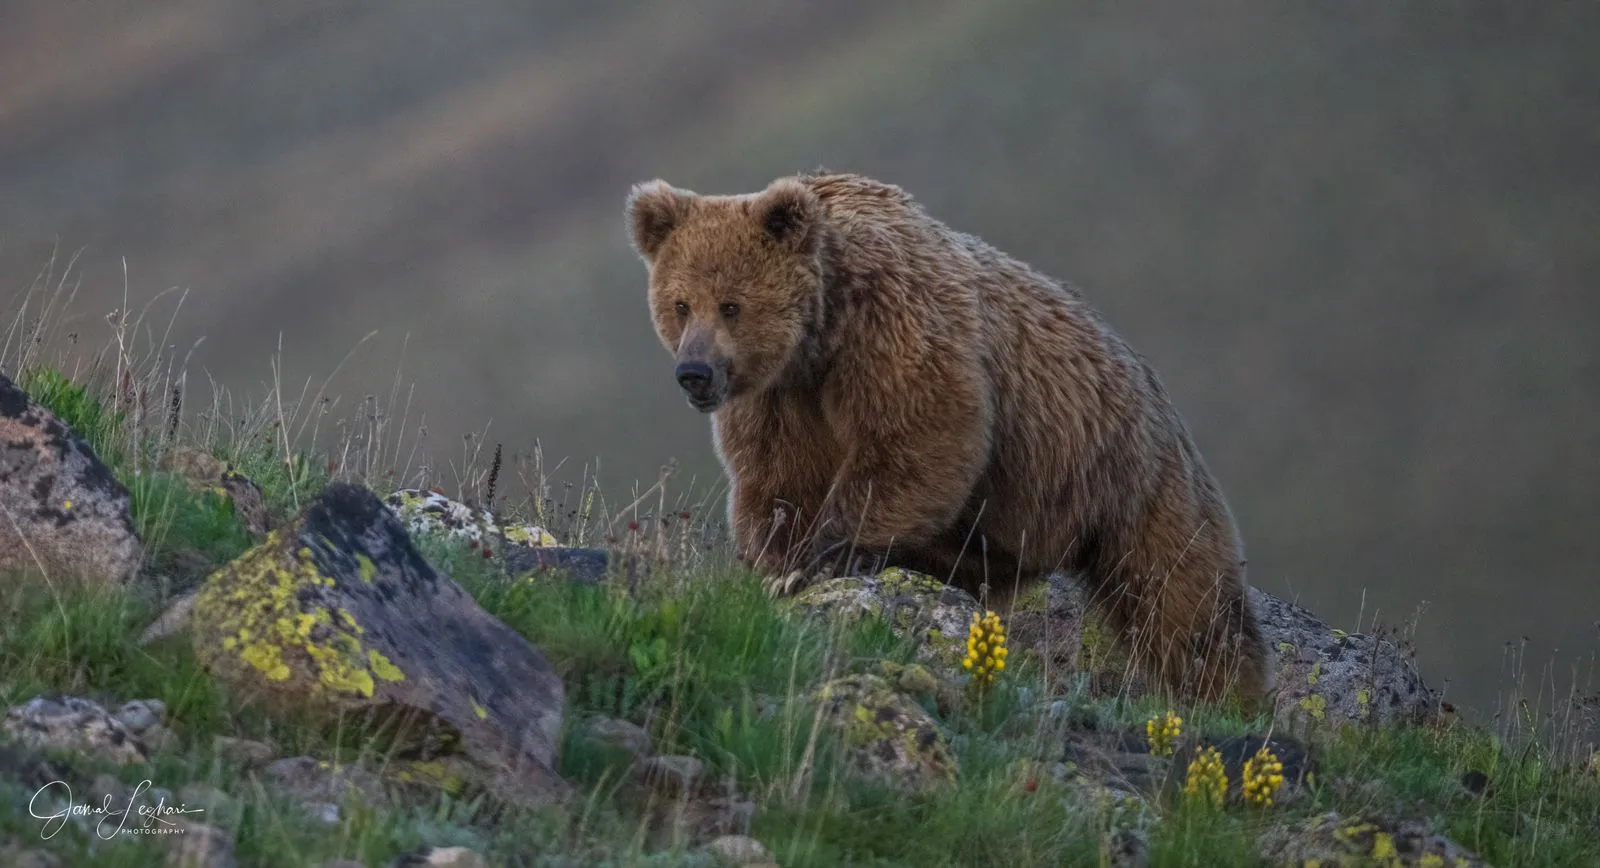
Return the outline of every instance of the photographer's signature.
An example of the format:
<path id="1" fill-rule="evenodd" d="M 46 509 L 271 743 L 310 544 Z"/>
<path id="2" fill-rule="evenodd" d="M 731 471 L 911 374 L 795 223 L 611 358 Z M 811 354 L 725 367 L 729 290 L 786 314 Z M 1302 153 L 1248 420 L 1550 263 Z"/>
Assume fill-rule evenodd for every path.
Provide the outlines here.
<path id="1" fill-rule="evenodd" d="M 75 802 L 70 787 L 63 781 L 53 781 L 40 788 L 29 802 L 31 817 L 45 821 L 41 838 L 48 840 L 58 833 L 70 819 L 98 817 L 94 832 L 105 841 L 119 834 L 181 834 L 184 828 L 177 822 L 183 815 L 201 813 L 205 809 L 166 805 L 164 796 L 157 799 L 155 805 L 137 804 L 140 795 L 153 786 L 149 779 L 139 783 L 122 806 L 114 805 L 112 795 L 106 794 L 99 805 Z M 65 799 L 65 806 L 50 813 L 55 803 L 44 797 L 48 794 Z M 130 826 L 130 817 L 136 823 Z"/>

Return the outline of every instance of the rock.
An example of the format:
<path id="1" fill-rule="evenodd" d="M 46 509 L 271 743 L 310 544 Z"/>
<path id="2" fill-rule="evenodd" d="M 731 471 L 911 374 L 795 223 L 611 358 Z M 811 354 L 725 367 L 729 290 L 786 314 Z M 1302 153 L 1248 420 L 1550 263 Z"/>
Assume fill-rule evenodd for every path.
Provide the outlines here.
<path id="1" fill-rule="evenodd" d="M 1372 722 L 1378 725 L 1426 720 L 1438 710 L 1438 700 L 1421 679 L 1410 657 L 1390 641 L 1334 629 L 1307 610 L 1253 586 L 1248 593 L 1269 650 L 1274 654 L 1277 712 L 1320 723 Z M 1088 674 L 1091 695 L 1142 695 L 1148 685 L 1139 673 L 1129 671 L 1120 645 L 1089 608 L 1082 586 L 1059 573 L 1018 599 L 1018 611 L 1012 614 L 1007 644 L 1016 653 L 1033 656 L 1058 669 Z"/>
<path id="2" fill-rule="evenodd" d="M 765 847 L 754 839 L 740 835 L 723 835 L 710 842 L 704 848 L 707 852 L 736 865 L 751 865 L 769 862 L 770 858 Z"/>
<path id="3" fill-rule="evenodd" d="M 589 719 L 584 726 L 584 733 L 588 740 L 601 747 L 625 753 L 637 759 L 650 756 L 653 750 L 653 741 L 648 731 L 637 725 L 627 721 L 601 716 L 596 716 Z"/>
<path id="4" fill-rule="evenodd" d="M 0 520 L 0 571 L 40 570 L 50 577 L 67 576 L 95 583 L 123 584 L 137 574 L 143 555 L 142 545 L 130 516 L 130 494 L 84 440 L 46 409 L 32 402 L 9 378 L 0 373 L 0 502 L 6 513 Z"/>
<path id="5" fill-rule="evenodd" d="M 1122 829 L 1109 836 L 1106 847 L 1108 859 L 1105 864 L 1112 868 L 1146 868 L 1150 863 L 1150 849 L 1147 835 L 1137 830 Z"/>
<path id="6" fill-rule="evenodd" d="M 185 824 L 183 834 L 167 836 L 172 844 L 165 863 L 168 868 L 234 868 L 237 864 L 234 854 L 234 844 L 230 835 L 212 826 L 200 824 Z"/>
<path id="7" fill-rule="evenodd" d="M 1424 722 L 1438 713 L 1438 699 L 1422 680 L 1410 656 L 1388 640 L 1334 629 L 1307 610 L 1252 587 L 1251 598 L 1269 648 L 1278 653 L 1275 670 L 1278 713 L 1317 723 L 1337 724 L 1359 722 L 1383 725 Z"/>
<path id="8" fill-rule="evenodd" d="M 539 806 L 568 792 L 568 784 L 552 770 L 564 708 L 564 689 L 541 652 L 510 628 L 481 609 L 459 585 L 436 572 L 419 553 L 396 516 L 365 488 L 334 482 L 294 521 L 269 533 L 266 540 L 210 577 L 196 598 L 192 630 L 197 658 L 212 672 L 245 694 L 324 715 L 329 722 L 364 712 L 413 714 L 424 730 L 446 730 L 468 757 L 483 767 L 492 793 L 525 806 Z"/>
<path id="9" fill-rule="evenodd" d="M 0 838 L 0 864 L 12 868 L 61 868 L 62 863 L 59 857 L 45 850 L 33 849 L 23 849 L 21 843 Z"/>
<path id="10" fill-rule="evenodd" d="M 78 751 L 120 764 L 149 762 L 149 753 L 134 733 L 97 703 L 87 699 L 71 696 L 42 696 L 10 709 L 0 729 L 25 745 L 37 748 Z"/>
<path id="11" fill-rule="evenodd" d="M 163 702 L 157 699 L 134 700 L 124 704 L 115 715 L 119 721 L 133 733 L 140 734 L 163 724 L 166 718 L 166 708 Z"/>
<path id="12" fill-rule="evenodd" d="M 559 546 L 558 541 L 546 531 L 534 525 L 518 524 L 502 525 L 488 509 L 477 510 L 434 491 L 414 489 L 401 489 L 390 494 L 384 501 L 412 535 L 441 534 L 485 545 L 508 543 L 526 547 Z"/>
<path id="13" fill-rule="evenodd" d="M 848 619 L 866 614 L 883 617 L 900 637 L 914 637 L 919 660 L 946 668 L 959 668 L 973 615 L 983 613 L 977 602 L 966 592 L 943 583 L 932 577 L 891 566 L 875 575 L 830 579 L 808 587 L 794 598 L 794 605 L 811 611 Z"/>
<path id="14" fill-rule="evenodd" d="M 513 575 L 536 575 L 548 573 L 563 573 L 568 580 L 590 583 L 600 582 L 611 572 L 611 554 L 603 549 L 564 547 L 534 547 L 516 544 L 505 544 L 501 550 L 504 568 Z M 624 568 L 638 568 L 639 558 L 629 558 L 624 561 Z"/>
<path id="15" fill-rule="evenodd" d="M 430 868 L 488 868 L 488 862 L 477 852 L 465 847 L 424 847 L 418 850 L 397 857 L 389 863 L 390 868 L 421 868 L 426 865 Z"/>
<path id="16" fill-rule="evenodd" d="M 225 792 L 215 787 L 201 783 L 191 783 L 181 787 L 177 795 L 178 805 L 186 810 L 202 810 L 207 818 L 213 818 L 222 814 L 231 814 L 235 806 L 233 798 Z"/>
<path id="17" fill-rule="evenodd" d="M 689 756 L 668 755 L 649 757 L 638 762 L 634 767 L 634 776 L 664 795 L 675 798 L 685 796 L 693 792 L 704 770 L 704 765 L 699 759 Z"/>
<path id="18" fill-rule="evenodd" d="M 604 549 L 561 546 L 555 537 L 540 527 L 528 524 L 502 523 L 488 510 L 477 510 L 434 491 L 403 488 L 390 494 L 385 501 L 413 536 L 441 535 L 465 541 L 474 546 L 481 546 L 487 555 L 500 561 L 507 572 L 515 576 L 561 573 L 569 580 L 593 583 L 604 579 L 612 569 L 612 554 Z M 638 569 L 638 558 L 627 558 L 625 568 Z"/>
<path id="19" fill-rule="evenodd" d="M 202 450 L 184 447 L 171 453 L 160 463 L 160 469 L 180 475 L 192 491 L 209 491 L 232 502 L 237 517 L 251 534 L 259 537 L 270 530 L 271 523 L 260 487 L 235 469 L 232 465 Z"/>
<path id="20" fill-rule="evenodd" d="M 192 590 L 173 600 L 163 614 L 141 634 L 137 644 L 141 647 L 187 630 L 192 618 L 194 604 L 198 591 Z"/>
<path id="21" fill-rule="evenodd" d="M 822 684 L 812 696 L 822 704 L 824 722 L 840 734 L 847 749 L 852 771 L 862 777 L 912 793 L 923 792 L 955 781 L 958 764 L 938 723 L 919 705 L 894 689 L 888 681 L 872 674 L 850 675 Z"/>
<path id="22" fill-rule="evenodd" d="M 1283 866 L 1365 864 L 1378 864 L 1400 868 L 1419 868 L 1423 866 L 1447 866 L 1451 868 L 1487 868 L 1489 863 L 1445 836 L 1436 833 L 1424 821 L 1378 817 L 1371 815 L 1348 818 L 1330 812 L 1292 826 L 1269 830 L 1259 838 L 1260 855 L 1271 864 Z"/>
<path id="23" fill-rule="evenodd" d="M 263 767 L 277 758 L 277 750 L 272 746 L 262 742 L 219 735 L 213 738 L 213 749 L 220 756 L 249 768 Z"/>
<path id="24" fill-rule="evenodd" d="M 336 826 L 341 823 L 342 815 L 340 805 L 326 802 L 311 801 L 302 803 L 307 815 L 317 822 L 329 826 Z"/>
<path id="25" fill-rule="evenodd" d="M 273 761 L 262 770 L 263 776 L 285 791 L 309 804 L 328 803 L 336 807 L 352 794 L 358 794 L 368 805 L 381 805 L 387 801 L 382 780 L 374 773 L 359 765 L 338 764 L 308 756 L 299 756 Z"/>

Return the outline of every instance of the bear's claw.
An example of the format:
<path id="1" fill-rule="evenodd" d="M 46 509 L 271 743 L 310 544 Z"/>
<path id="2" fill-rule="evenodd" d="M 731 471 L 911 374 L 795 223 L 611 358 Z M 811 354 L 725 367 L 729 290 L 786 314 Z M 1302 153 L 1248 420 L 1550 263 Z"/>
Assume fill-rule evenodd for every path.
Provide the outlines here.
<path id="1" fill-rule="evenodd" d="M 794 595 L 813 583 L 817 578 L 806 571 L 800 570 L 795 570 L 785 574 L 777 574 L 763 578 L 763 587 L 769 597 L 774 598 Z"/>

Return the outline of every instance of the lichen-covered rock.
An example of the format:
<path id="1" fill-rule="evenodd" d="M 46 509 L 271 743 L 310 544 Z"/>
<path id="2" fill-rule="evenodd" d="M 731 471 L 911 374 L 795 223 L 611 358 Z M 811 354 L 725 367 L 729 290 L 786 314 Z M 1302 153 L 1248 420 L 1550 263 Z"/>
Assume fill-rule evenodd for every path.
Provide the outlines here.
<path id="1" fill-rule="evenodd" d="M 1303 866 L 1378 865 L 1396 868 L 1487 868 L 1488 862 L 1420 821 L 1368 816 L 1348 818 L 1329 812 L 1292 827 L 1280 827 L 1261 836 L 1259 843 L 1261 857 L 1276 866 L 1299 868 Z"/>
<path id="2" fill-rule="evenodd" d="M 271 531 L 266 540 L 210 577 L 196 596 L 191 627 L 197 657 L 213 672 L 244 693 L 333 718 L 361 712 L 410 713 L 485 769 L 489 790 L 525 804 L 542 804 L 566 792 L 567 786 L 552 769 L 563 712 L 565 691 L 540 651 L 500 621 L 483 611 L 459 585 L 437 573 L 415 548 L 401 523 L 373 494 L 357 486 L 335 482 L 289 525 Z"/>
<path id="3" fill-rule="evenodd" d="M 560 545 L 553 536 L 539 526 L 524 524 L 503 524 L 487 509 L 478 510 L 431 490 L 401 489 L 390 494 L 385 502 L 413 535 L 441 534 L 490 545 L 500 542 L 533 547 Z"/>
<path id="4" fill-rule="evenodd" d="M 959 764 L 937 722 L 920 706 L 881 677 L 861 673 L 826 682 L 815 691 L 814 699 L 822 704 L 824 722 L 838 732 L 847 750 L 851 770 L 864 778 L 910 792 L 924 792 L 955 781 Z"/>
<path id="5" fill-rule="evenodd" d="M 118 764 L 149 762 L 149 751 L 136 735 L 116 716 L 94 701 L 80 697 L 63 695 L 36 697 L 8 711 L 0 730 L 29 747 L 82 752 Z"/>
<path id="6" fill-rule="evenodd" d="M 385 803 L 386 795 L 382 780 L 378 775 L 360 765 L 337 763 L 308 756 L 300 756 L 275 760 L 262 769 L 262 776 L 272 782 L 279 788 L 306 803 L 314 805 L 329 804 L 337 806 L 353 795 L 357 795 L 369 805 L 379 805 Z"/>
<path id="7" fill-rule="evenodd" d="M 142 545 L 131 518 L 129 493 L 85 441 L 46 409 L 32 402 L 9 378 L 0 373 L 0 508 L 0 570 L 41 569 L 50 577 L 65 576 L 97 583 L 124 584 L 137 573 L 142 559 Z"/>
<path id="8" fill-rule="evenodd" d="M 892 566 L 872 576 L 834 578 L 808 587 L 794 598 L 795 605 L 813 611 L 847 619 L 867 614 L 883 617 L 901 638 L 914 637 L 918 643 L 917 654 L 919 660 L 946 668 L 958 668 L 965 651 L 965 643 L 973 616 L 983 610 L 969 594 L 929 576 Z"/>
<path id="9" fill-rule="evenodd" d="M 1425 720 L 1438 709 L 1437 698 L 1422 680 L 1410 656 L 1391 641 L 1335 629 L 1305 609 L 1253 586 L 1247 593 L 1268 648 L 1276 657 L 1272 662 L 1279 714 L 1319 723 L 1371 722 L 1378 725 Z M 1059 574 L 1019 602 L 1019 611 L 1012 614 L 1008 642 L 1014 653 L 1045 659 L 1053 666 L 1094 676 L 1112 674 L 1114 691 L 1139 696 L 1145 685 L 1139 674 L 1128 667 L 1121 645 L 1088 608 L 1081 584 Z M 1091 693 L 1105 693 L 1091 677 Z"/>
<path id="10" fill-rule="evenodd" d="M 1419 675 L 1411 657 L 1392 642 L 1376 637 L 1334 629 L 1307 610 L 1255 588 L 1250 596 L 1268 647 L 1277 654 L 1275 672 L 1278 714 L 1318 723 L 1338 724 L 1356 722 L 1383 725 L 1402 722 L 1422 722 L 1437 713 L 1438 700 Z"/>
<path id="11" fill-rule="evenodd" d="M 169 847 L 165 864 L 166 868 L 234 868 L 238 864 L 234 854 L 234 844 L 231 834 L 212 826 L 196 823 L 183 823 L 183 834 L 164 836 Z"/>
<path id="12" fill-rule="evenodd" d="M 599 582 L 607 576 L 611 569 L 611 553 L 604 549 L 554 546 L 531 546 L 508 543 L 503 546 L 500 552 L 504 569 L 512 575 L 522 576 L 558 573 L 568 580 L 589 583 Z M 627 566 L 638 568 L 637 558 L 627 560 Z"/>
<path id="13" fill-rule="evenodd" d="M 182 448 L 174 451 L 164 458 L 160 466 L 164 470 L 179 475 L 192 491 L 209 491 L 232 502 L 236 516 L 253 535 L 263 535 L 270 529 L 271 521 L 265 506 L 262 492 L 258 485 L 235 469 L 233 465 L 205 451 L 191 448 Z"/>
<path id="14" fill-rule="evenodd" d="M 488 868 L 489 863 L 477 852 L 465 847 L 437 847 L 425 845 L 415 850 L 398 856 L 389 863 L 389 868 Z"/>

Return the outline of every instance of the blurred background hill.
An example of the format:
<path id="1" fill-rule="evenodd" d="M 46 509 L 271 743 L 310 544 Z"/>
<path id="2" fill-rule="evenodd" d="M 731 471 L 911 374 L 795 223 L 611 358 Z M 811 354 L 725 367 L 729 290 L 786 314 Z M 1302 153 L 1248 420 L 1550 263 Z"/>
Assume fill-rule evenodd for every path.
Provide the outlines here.
<path id="1" fill-rule="evenodd" d="M 0 2 L 0 288 L 21 292 L 54 251 L 78 252 L 86 339 L 123 297 L 123 258 L 136 304 L 173 285 L 191 290 L 171 336 L 180 348 L 204 335 L 190 368 L 245 394 L 263 394 L 281 334 L 287 382 L 324 378 L 369 331 L 378 330 L 332 385 L 348 398 L 388 389 L 402 360 L 435 449 L 459 457 L 461 436 L 489 425 L 488 440 L 579 469 L 599 457 L 601 484 L 620 497 L 671 457 L 704 488 L 718 476 L 705 419 L 683 404 L 645 314 L 645 271 L 626 244 L 621 205 L 631 182 L 657 177 L 703 192 L 750 192 L 777 176 L 816 167 L 863 172 L 907 187 L 939 217 L 1081 287 L 1158 367 L 1236 506 L 1256 583 L 1348 626 L 1360 612 L 1396 621 L 1427 600 L 1417 640 L 1425 674 L 1458 701 L 1487 710 L 1508 683 L 1505 643 L 1527 641 L 1529 665 L 1553 664 L 1555 686 L 1590 670 L 1600 638 L 1600 140 L 1600 4 L 1387 4 L 920 2 L 422 2 L 323 4 L 155 0 L 139 3 Z"/>

